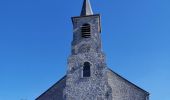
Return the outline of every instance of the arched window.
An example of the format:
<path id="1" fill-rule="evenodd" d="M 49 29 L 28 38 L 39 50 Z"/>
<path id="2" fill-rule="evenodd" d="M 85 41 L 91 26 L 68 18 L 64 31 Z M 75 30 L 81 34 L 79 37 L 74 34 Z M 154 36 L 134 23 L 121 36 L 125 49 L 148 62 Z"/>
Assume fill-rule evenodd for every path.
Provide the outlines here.
<path id="1" fill-rule="evenodd" d="M 82 37 L 86 38 L 90 38 L 91 36 L 91 29 L 90 24 L 83 24 L 81 28 Z"/>
<path id="2" fill-rule="evenodd" d="M 83 68 L 83 77 L 90 77 L 91 75 L 90 67 L 90 63 L 89 62 L 85 62 Z"/>

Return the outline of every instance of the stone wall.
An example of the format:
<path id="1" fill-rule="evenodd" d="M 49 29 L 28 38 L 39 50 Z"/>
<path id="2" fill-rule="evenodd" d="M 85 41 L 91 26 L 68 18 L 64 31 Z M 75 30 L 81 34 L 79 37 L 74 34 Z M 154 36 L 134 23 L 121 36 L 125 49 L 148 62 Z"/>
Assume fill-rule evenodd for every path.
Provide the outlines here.
<path id="1" fill-rule="evenodd" d="M 66 87 L 64 91 L 66 100 L 111 100 L 111 93 L 110 91 L 111 89 L 108 84 L 106 70 L 107 69 L 105 64 L 104 61 L 104 55 L 101 53 L 92 52 L 88 52 L 88 53 L 79 54 L 77 55 L 73 55 L 69 57 L 69 68 L 67 74 Z M 82 77 L 83 63 L 87 61 L 91 63 L 91 76 L 89 77 Z"/>

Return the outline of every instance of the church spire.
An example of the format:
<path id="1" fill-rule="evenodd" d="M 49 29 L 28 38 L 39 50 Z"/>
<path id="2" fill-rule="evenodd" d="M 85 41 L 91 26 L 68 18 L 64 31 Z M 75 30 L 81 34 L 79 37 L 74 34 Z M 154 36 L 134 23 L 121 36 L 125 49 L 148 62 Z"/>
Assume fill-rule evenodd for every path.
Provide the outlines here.
<path id="1" fill-rule="evenodd" d="M 90 0 L 84 0 L 83 7 L 82 6 L 81 16 L 93 15 L 93 13 L 90 2 L 88 1 Z"/>

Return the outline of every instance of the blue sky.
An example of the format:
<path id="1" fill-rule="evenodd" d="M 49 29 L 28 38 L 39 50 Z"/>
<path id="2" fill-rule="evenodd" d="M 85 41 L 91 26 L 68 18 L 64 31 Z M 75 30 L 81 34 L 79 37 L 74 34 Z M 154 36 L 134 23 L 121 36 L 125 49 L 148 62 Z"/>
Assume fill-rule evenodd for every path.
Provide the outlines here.
<path id="1" fill-rule="evenodd" d="M 79 16 L 82 4 L 82 0 L 1 0 L 0 3 L 0 100 L 33 100 L 52 85 L 65 75 L 67 67 L 67 58 L 71 53 L 72 29 L 71 16 Z M 93 11 L 101 14 L 102 22 L 102 38 L 103 50 L 107 57 L 107 66 L 129 80 L 148 91 L 151 95 L 150 96 L 151 100 L 169 100 L 170 88 L 170 23 L 170 0 L 91 0 Z"/>

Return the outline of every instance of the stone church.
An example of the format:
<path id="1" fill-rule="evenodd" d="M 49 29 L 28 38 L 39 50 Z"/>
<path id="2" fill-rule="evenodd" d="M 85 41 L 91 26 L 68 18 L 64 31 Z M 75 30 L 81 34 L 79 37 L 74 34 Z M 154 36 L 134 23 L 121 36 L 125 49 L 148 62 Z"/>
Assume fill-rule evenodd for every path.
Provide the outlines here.
<path id="1" fill-rule="evenodd" d="M 46 91 L 37 98 L 35 99 L 38 100 L 149 100 L 149 93 L 127 80 L 110 69 L 108 68 L 105 60 L 105 56 L 101 48 L 101 26 L 100 15 L 98 14 L 93 14 L 89 0 L 84 0 L 83 6 L 82 9 L 80 16 L 74 17 L 72 17 L 73 29 L 73 40 L 71 44 L 72 46 L 71 50 L 71 54 L 68 59 L 68 67 L 66 75 Z"/>

